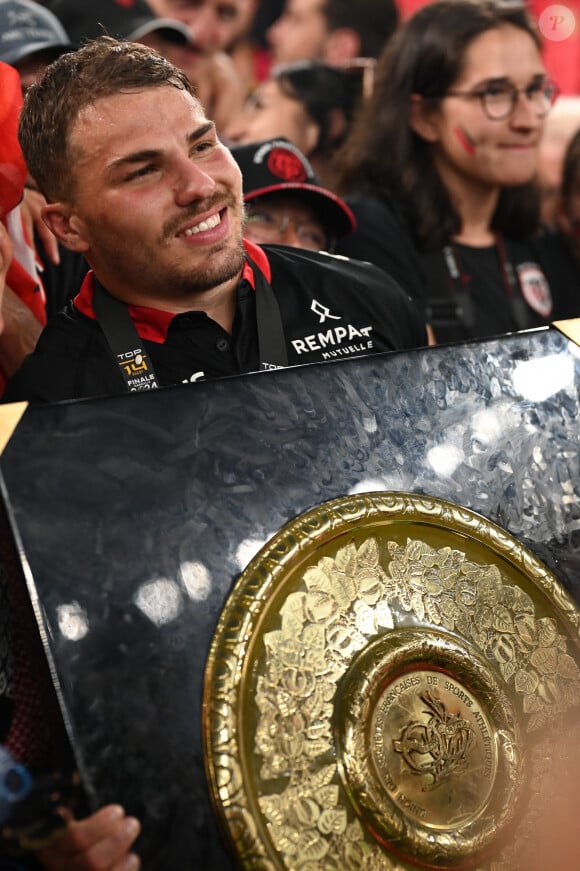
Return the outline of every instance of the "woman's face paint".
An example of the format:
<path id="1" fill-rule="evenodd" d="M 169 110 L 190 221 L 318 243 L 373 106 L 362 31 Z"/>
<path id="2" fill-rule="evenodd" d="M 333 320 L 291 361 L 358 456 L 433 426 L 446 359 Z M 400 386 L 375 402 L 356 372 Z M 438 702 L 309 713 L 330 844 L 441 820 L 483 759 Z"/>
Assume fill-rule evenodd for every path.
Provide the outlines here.
<path id="1" fill-rule="evenodd" d="M 459 126 L 460 127 L 455 128 L 455 133 L 456 137 L 466 152 L 471 156 L 475 155 L 476 151 L 475 141 L 472 138 L 464 128 Z"/>

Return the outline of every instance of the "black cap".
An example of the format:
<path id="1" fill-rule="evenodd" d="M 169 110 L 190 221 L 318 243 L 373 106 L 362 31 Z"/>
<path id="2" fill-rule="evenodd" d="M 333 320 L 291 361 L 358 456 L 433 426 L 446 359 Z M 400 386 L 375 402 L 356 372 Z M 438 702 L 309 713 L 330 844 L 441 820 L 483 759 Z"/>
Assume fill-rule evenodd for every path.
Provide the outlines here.
<path id="1" fill-rule="evenodd" d="M 294 192 L 314 209 L 327 232 L 338 238 L 349 234 L 356 228 L 356 221 L 352 212 L 343 200 L 321 185 L 308 160 L 300 150 L 286 139 L 278 138 L 246 145 L 234 146 L 230 149 L 242 172 L 244 201 L 248 202 L 253 199 L 273 193 L 288 191 Z"/>
<path id="2" fill-rule="evenodd" d="M 190 38 L 189 28 L 179 21 L 155 16 L 145 0 L 78 0 L 43 0 L 44 4 L 58 17 L 73 41 L 79 45 L 87 40 L 93 39 L 105 33 L 116 38 L 132 41 L 139 41 L 141 37 L 155 31 L 160 31 L 170 40 L 186 44 Z"/>
<path id="3" fill-rule="evenodd" d="M 32 0 L 4 0 L 0 5 L 0 60 L 9 64 L 14 64 L 31 54 L 41 51 L 54 50 L 55 53 L 69 51 L 75 48 L 58 18 L 50 11 Z"/>

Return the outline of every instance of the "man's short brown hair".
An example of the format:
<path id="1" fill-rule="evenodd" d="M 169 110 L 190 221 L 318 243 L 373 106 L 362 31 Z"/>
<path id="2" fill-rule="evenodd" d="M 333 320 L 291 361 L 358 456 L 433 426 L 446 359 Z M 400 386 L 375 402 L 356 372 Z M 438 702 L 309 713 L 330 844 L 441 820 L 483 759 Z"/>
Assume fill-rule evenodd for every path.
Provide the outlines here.
<path id="1" fill-rule="evenodd" d="M 195 95 L 194 89 L 186 75 L 154 50 L 139 44 L 119 41 L 104 35 L 92 41 L 77 51 L 63 55 L 50 65 L 41 80 L 28 90 L 20 118 L 18 135 L 29 171 L 50 203 L 64 199 L 73 191 L 74 179 L 72 172 L 74 162 L 70 147 L 70 130 L 82 110 L 100 98 L 157 86 L 168 85 Z"/>

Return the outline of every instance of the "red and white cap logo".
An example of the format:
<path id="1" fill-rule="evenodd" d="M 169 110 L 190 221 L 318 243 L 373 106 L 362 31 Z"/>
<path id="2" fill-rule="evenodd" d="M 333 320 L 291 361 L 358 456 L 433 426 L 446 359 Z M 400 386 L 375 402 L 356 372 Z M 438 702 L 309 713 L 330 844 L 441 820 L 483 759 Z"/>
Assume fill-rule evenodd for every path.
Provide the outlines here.
<path id="1" fill-rule="evenodd" d="M 285 182 L 290 183 L 300 183 L 305 182 L 308 176 L 304 165 L 298 156 L 289 150 L 284 148 L 273 148 L 268 156 L 267 167 L 271 173 Z"/>

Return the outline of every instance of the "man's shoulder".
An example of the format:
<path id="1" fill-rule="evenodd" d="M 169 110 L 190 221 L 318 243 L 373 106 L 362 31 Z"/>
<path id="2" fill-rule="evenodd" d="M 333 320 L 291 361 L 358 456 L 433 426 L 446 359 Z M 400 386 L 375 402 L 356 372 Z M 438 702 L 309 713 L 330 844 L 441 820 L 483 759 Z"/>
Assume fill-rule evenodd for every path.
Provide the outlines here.
<path id="1" fill-rule="evenodd" d="M 315 290 L 322 295 L 327 294 L 334 300 L 343 300 L 351 307 L 359 308 L 369 306 L 377 310 L 395 306 L 405 308 L 413 305 L 408 294 L 392 276 L 373 263 L 358 260 L 341 255 L 290 248 L 283 246 L 265 246 L 272 271 L 272 286 L 278 299 L 282 299 L 289 288 L 296 294 L 304 293 L 308 295 Z"/>
<path id="2" fill-rule="evenodd" d="M 9 402 L 24 399 L 35 402 L 49 402 L 76 397 L 74 386 L 79 365 L 95 363 L 106 356 L 106 350 L 103 345 L 102 335 L 97 323 L 79 312 L 70 300 L 59 313 L 50 319 L 40 336 L 35 349 L 24 361 L 21 367 L 9 381 L 2 402 Z"/>
<path id="3" fill-rule="evenodd" d="M 337 254 L 327 252 L 274 244 L 266 244 L 261 246 L 267 254 L 270 261 L 286 263 L 290 265 L 302 262 L 312 264 L 315 269 L 317 265 L 324 269 L 332 269 L 343 268 L 344 264 L 350 264 L 350 258 Z M 367 265 L 353 261 L 354 267 Z"/>
<path id="4" fill-rule="evenodd" d="M 264 245 L 264 249 L 267 253 L 268 259 L 272 268 L 273 282 L 278 275 L 287 274 L 298 278 L 331 277 L 337 281 L 351 286 L 353 281 L 359 281 L 367 287 L 369 282 L 376 282 L 382 286 L 388 285 L 397 286 L 395 281 L 383 270 L 368 261 L 361 261 L 339 254 L 334 254 L 275 245 Z"/>
<path id="5" fill-rule="evenodd" d="M 372 349 L 377 350 L 391 350 L 421 346 L 426 343 L 424 318 L 406 292 L 387 273 L 370 263 L 353 260 L 346 257 L 279 246 L 264 246 L 271 268 L 271 285 L 279 304 L 288 335 L 301 334 L 317 317 L 321 324 L 341 322 L 340 331 L 344 330 L 344 324 L 349 325 L 347 335 L 363 332 L 368 337 L 372 336 Z"/>
<path id="6" fill-rule="evenodd" d="M 97 322 L 83 314 L 77 309 L 72 300 L 68 300 L 58 313 L 50 318 L 39 339 L 34 353 L 38 352 L 43 354 L 47 352 L 69 354 L 71 350 L 81 348 L 96 334 L 101 333 Z"/>

